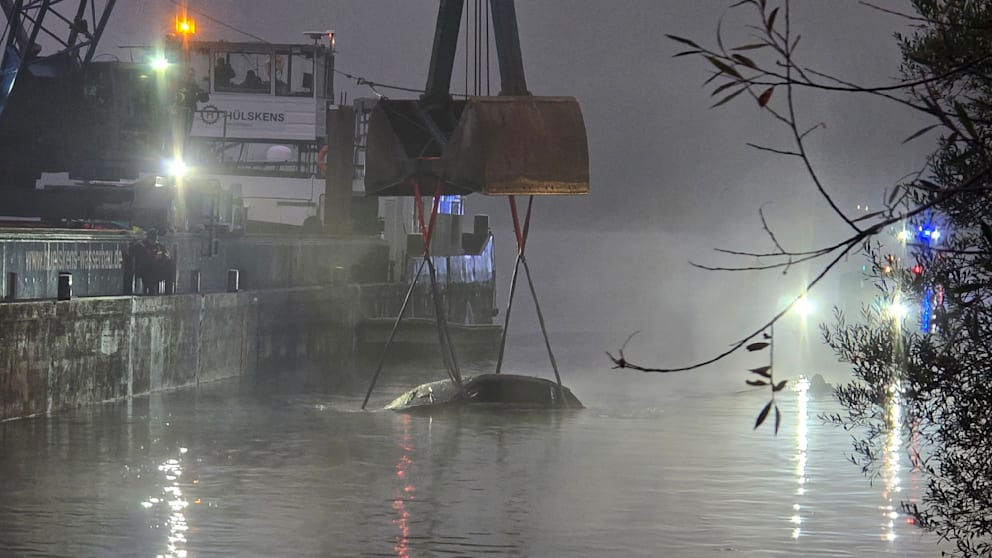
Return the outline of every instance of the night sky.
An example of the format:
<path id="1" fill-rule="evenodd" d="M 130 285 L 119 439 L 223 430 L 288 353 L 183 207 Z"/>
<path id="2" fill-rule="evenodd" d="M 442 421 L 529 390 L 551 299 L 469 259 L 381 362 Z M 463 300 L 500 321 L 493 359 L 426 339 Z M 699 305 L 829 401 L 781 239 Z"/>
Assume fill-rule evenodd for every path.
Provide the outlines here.
<path id="1" fill-rule="evenodd" d="M 592 194 L 582 197 L 538 199 L 529 257 L 552 331 L 603 331 L 604 349 L 614 348 L 633 330 L 644 330 L 627 355 L 658 365 L 679 365 L 717 352 L 774 313 L 782 295 L 797 293 L 809 274 L 800 267 L 783 276 L 779 272 L 729 274 L 691 269 L 688 260 L 720 265 L 755 263 L 727 259 L 711 251 L 715 247 L 755 251 L 771 249 L 756 213 L 761 206 L 785 247 L 797 250 L 833 242 L 843 232 L 798 162 L 748 148 L 746 141 L 788 149 L 787 131 L 745 97 L 715 110 L 704 83 L 711 70 L 702 59 L 671 57 L 680 47 L 664 36 L 673 33 L 713 45 L 717 21 L 722 17 L 727 43 L 745 43 L 742 18 L 752 14 L 745 9 L 726 10 L 731 1 L 589 0 L 536 0 L 516 2 L 528 86 L 535 95 L 575 95 L 583 108 L 589 140 Z M 336 30 L 338 69 L 378 82 L 420 88 L 425 82 L 438 3 L 424 0 L 189 0 L 190 8 L 272 42 L 302 42 L 302 31 Z M 803 92 L 796 97 L 803 123 L 826 125 L 810 139 L 813 164 L 842 207 L 853 210 L 857 203 L 880 204 L 884 190 L 921 166 L 930 145 L 925 139 L 906 146 L 900 142 L 926 123 L 922 117 L 894 104 L 864 96 Z M 803 36 L 798 53 L 801 64 L 866 85 L 888 84 L 898 79 L 899 52 L 892 33 L 906 30 L 906 21 L 849 0 L 796 0 L 793 5 L 793 30 Z M 102 50 L 126 58 L 116 45 L 152 42 L 170 22 L 177 5 L 165 0 L 119 1 Z M 467 200 L 468 213 L 489 213 L 497 237 L 503 301 L 514 252 L 505 199 L 474 196 Z M 251 40 L 195 13 L 200 39 Z M 825 319 L 840 293 L 828 284 L 813 296 L 822 300 L 819 319 Z M 373 92 L 339 75 L 335 86 L 351 100 Z M 537 328 L 532 314 L 515 312 L 521 332 Z M 464 90 L 462 52 L 455 63 L 454 90 Z M 498 91 L 495 50 L 491 51 L 493 90 Z M 908 2 L 888 0 L 886 9 L 905 9 Z M 416 94 L 386 90 L 393 98 L 410 98 Z"/>

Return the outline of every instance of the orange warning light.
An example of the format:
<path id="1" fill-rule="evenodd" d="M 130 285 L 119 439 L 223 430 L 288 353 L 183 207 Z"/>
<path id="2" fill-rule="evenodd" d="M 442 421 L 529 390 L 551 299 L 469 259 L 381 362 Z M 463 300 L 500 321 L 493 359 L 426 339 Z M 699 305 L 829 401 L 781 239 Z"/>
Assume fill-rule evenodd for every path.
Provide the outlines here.
<path id="1" fill-rule="evenodd" d="M 177 16 L 175 20 L 175 30 L 177 34 L 187 36 L 196 34 L 196 24 L 194 19 L 184 16 Z"/>

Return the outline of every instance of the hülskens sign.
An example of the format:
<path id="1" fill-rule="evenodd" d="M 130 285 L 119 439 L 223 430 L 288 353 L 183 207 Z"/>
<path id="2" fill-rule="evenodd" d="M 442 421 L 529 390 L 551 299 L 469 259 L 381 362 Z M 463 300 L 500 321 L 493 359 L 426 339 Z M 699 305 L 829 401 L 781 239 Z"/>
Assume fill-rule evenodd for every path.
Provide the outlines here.
<path id="1" fill-rule="evenodd" d="M 286 97 L 237 93 L 213 93 L 209 104 L 200 107 L 193 119 L 191 133 L 192 137 L 242 139 L 249 140 L 256 139 L 313 141 L 318 135 L 317 124 L 322 116 L 318 117 L 317 100 L 312 98 Z"/>

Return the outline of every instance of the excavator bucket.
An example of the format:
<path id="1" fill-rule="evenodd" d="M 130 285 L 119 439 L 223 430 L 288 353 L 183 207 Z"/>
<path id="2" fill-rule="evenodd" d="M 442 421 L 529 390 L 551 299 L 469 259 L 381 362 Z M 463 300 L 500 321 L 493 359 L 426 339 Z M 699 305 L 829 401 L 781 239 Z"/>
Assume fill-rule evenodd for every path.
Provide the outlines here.
<path id="1" fill-rule="evenodd" d="M 370 115 L 366 143 L 366 161 L 365 190 L 368 195 L 385 196 L 414 196 L 413 182 L 418 180 L 425 193 L 434 193 L 439 180 L 443 180 L 442 158 L 447 140 L 455 126 L 465 101 L 455 101 L 438 110 L 431 111 L 423 109 L 418 101 L 381 99 L 376 104 Z M 460 189 L 454 185 L 442 182 L 442 194 L 470 194 L 472 190 Z"/>
<path id="2" fill-rule="evenodd" d="M 457 101 L 439 110 L 424 110 L 417 101 L 379 100 L 372 112 L 368 128 L 365 188 L 369 195 L 413 195 L 413 181 L 418 180 L 425 193 L 434 191 L 440 179 L 443 194 L 530 195 L 587 194 L 589 189 L 589 171 L 587 140 L 583 117 L 578 102 L 572 97 L 528 96 L 474 96 L 467 101 Z"/>
<path id="3" fill-rule="evenodd" d="M 589 168 L 587 138 L 584 122 L 579 104 L 574 97 L 516 96 L 470 97 L 442 157 L 445 182 L 460 190 L 478 192 L 488 195 L 553 195 L 586 194 L 589 190 Z"/>

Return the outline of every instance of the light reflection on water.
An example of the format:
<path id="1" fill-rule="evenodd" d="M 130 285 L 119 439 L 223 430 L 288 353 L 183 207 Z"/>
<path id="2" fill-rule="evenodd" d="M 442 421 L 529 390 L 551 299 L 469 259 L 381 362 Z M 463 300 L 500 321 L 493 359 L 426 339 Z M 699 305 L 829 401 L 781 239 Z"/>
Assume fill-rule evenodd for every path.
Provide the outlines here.
<path id="1" fill-rule="evenodd" d="M 412 437 L 410 431 L 411 415 L 401 415 L 400 420 L 402 427 L 400 440 L 397 445 L 401 452 L 400 457 L 396 465 L 397 486 L 393 503 L 393 508 L 396 512 L 397 516 L 394 521 L 398 528 L 394 550 L 398 558 L 409 558 L 410 513 L 404 502 L 415 499 L 415 488 L 410 482 L 408 474 L 412 461 L 409 455 L 412 450 Z"/>
<path id="2" fill-rule="evenodd" d="M 0 555 L 33 556 L 379 556 L 412 557 L 437 555 L 570 556 L 850 555 L 933 556 L 933 540 L 889 514 L 897 509 L 902 481 L 919 482 L 913 471 L 899 468 L 897 458 L 873 487 L 843 457 L 850 447 L 847 433 L 819 423 L 818 414 L 835 410 L 836 403 L 814 398 L 803 387 L 781 394 L 783 425 L 778 437 L 766 429 L 752 430 L 754 412 L 764 403 L 760 393 L 737 391 L 741 374 L 658 377 L 607 372 L 591 351 L 575 348 L 559 359 L 567 383 L 589 408 L 573 413 L 493 412 L 446 413 L 432 417 L 358 411 L 366 383 L 343 387 L 309 375 L 282 383 L 249 380 L 223 383 L 135 400 L 132 407 L 109 404 L 55 417 L 0 424 Z M 374 402 L 381 404 L 417 380 L 435 379 L 436 370 L 389 369 Z M 527 363 L 545 358 L 540 345 L 507 366 L 507 372 L 528 372 Z M 593 351 L 606 344 L 586 343 Z"/>
<path id="3" fill-rule="evenodd" d="M 810 382 L 803 376 L 798 381 L 795 388 L 796 398 L 796 409 L 797 425 L 795 438 L 796 440 L 795 469 L 798 486 L 796 490 L 797 499 L 793 506 L 794 514 L 790 520 L 794 527 L 792 531 L 792 539 L 798 539 L 801 534 L 801 527 L 803 520 L 801 513 L 803 496 L 805 495 L 806 471 L 808 459 L 808 407 Z"/>
<path id="4" fill-rule="evenodd" d="M 187 558 L 187 551 L 185 547 L 187 543 L 186 534 L 189 528 L 184 511 L 190 503 L 184 497 L 179 481 L 183 473 L 181 460 L 187 452 L 187 448 L 179 448 L 179 456 L 166 460 L 158 466 L 158 470 L 164 478 L 165 482 L 157 496 L 152 497 L 141 503 L 142 507 L 157 512 L 156 508 L 165 507 L 167 516 L 164 526 L 168 531 L 166 538 L 166 553 L 156 555 L 156 558 Z M 154 523 L 150 525 L 154 530 L 164 527 L 152 517 L 149 519 Z"/>

